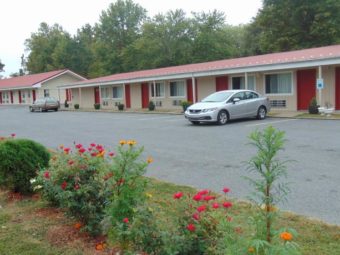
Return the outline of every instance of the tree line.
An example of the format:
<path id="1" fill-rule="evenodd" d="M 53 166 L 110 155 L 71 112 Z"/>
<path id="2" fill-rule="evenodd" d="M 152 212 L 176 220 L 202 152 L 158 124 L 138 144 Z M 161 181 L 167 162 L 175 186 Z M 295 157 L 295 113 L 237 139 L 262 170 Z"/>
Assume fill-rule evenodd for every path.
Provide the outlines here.
<path id="1" fill-rule="evenodd" d="M 193 13 L 190 17 L 181 9 L 171 11 L 151 17 L 147 17 L 147 10 L 130 0 L 117 0 L 100 14 L 98 22 L 92 26 L 87 24 L 80 28 L 75 35 L 71 35 L 58 24 L 50 25 L 42 22 L 37 32 L 32 33 L 30 38 L 25 41 L 26 48 L 29 53 L 25 63 L 25 67 L 28 73 L 39 73 L 57 69 L 68 68 L 86 77 L 91 78 L 117 73 L 216 60 L 307 48 L 336 44 L 340 43 L 340 0 L 263 0 L 263 6 L 249 24 L 236 26 L 226 24 L 224 12 L 216 10 L 209 12 Z"/>

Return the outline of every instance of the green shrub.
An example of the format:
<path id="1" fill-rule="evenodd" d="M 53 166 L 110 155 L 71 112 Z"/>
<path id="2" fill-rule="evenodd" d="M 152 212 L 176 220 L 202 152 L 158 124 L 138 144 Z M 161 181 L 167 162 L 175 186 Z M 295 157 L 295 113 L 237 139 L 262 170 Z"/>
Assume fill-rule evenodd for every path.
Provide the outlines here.
<path id="1" fill-rule="evenodd" d="M 185 112 L 187 108 L 191 105 L 192 105 L 192 102 L 190 101 L 182 101 L 181 104 L 182 107 L 184 112 Z"/>
<path id="2" fill-rule="evenodd" d="M 120 103 L 117 105 L 118 109 L 118 110 L 123 111 L 125 106 L 124 104 Z"/>
<path id="3" fill-rule="evenodd" d="M 31 140 L 23 139 L 8 139 L 0 143 L 0 184 L 7 188 L 8 188 L 15 192 L 28 193 L 33 192 L 30 180 L 36 176 L 39 169 L 48 166 L 50 155 L 44 146 Z"/>
<path id="4" fill-rule="evenodd" d="M 155 109 L 155 103 L 152 101 L 150 101 L 148 105 L 149 112 L 150 111 L 156 110 Z"/>
<path id="5" fill-rule="evenodd" d="M 317 105 L 317 101 L 315 97 L 313 97 L 310 102 L 309 107 L 308 109 L 310 114 L 317 114 L 319 113 L 318 108 L 319 106 Z"/>
<path id="6" fill-rule="evenodd" d="M 95 103 L 94 106 L 95 109 L 98 110 L 100 109 L 100 104 L 99 103 Z"/>
<path id="7" fill-rule="evenodd" d="M 68 102 L 69 101 L 65 100 L 64 105 L 65 108 L 68 108 L 69 106 Z"/>
<path id="8" fill-rule="evenodd" d="M 74 108 L 77 109 L 79 109 L 80 105 L 79 107 L 79 104 L 74 104 Z"/>

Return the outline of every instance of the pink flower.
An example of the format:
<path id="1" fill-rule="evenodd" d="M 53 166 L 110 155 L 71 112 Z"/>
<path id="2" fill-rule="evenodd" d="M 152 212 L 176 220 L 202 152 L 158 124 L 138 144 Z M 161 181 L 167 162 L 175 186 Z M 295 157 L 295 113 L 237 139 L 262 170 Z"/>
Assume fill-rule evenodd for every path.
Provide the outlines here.
<path id="1" fill-rule="evenodd" d="M 187 229 L 191 232 L 194 232 L 196 229 L 195 225 L 191 223 L 187 225 Z"/>
<path id="2" fill-rule="evenodd" d="M 192 217 L 194 217 L 192 218 L 198 221 L 200 220 L 200 217 L 198 213 L 194 213 Z"/>
<path id="3" fill-rule="evenodd" d="M 123 221 L 123 222 L 127 224 L 128 222 L 129 224 L 129 219 L 128 218 L 124 218 Z"/>
<path id="4" fill-rule="evenodd" d="M 226 193 L 230 192 L 230 189 L 226 187 L 224 187 L 223 190 L 224 193 Z"/>
<path id="5" fill-rule="evenodd" d="M 206 190 L 202 190 L 197 193 L 197 194 L 202 195 L 207 195 L 209 192 L 209 190 L 205 189 Z"/>
<path id="6" fill-rule="evenodd" d="M 115 155 L 114 152 L 110 152 L 108 155 L 111 157 L 113 157 Z"/>
<path id="7" fill-rule="evenodd" d="M 203 197 L 201 196 L 203 195 L 197 194 L 193 196 L 193 200 L 198 201 L 202 200 Z"/>
<path id="8" fill-rule="evenodd" d="M 89 146 L 88 151 L 92 151 L 92 148 L 90 147 Z"/>
<path id="9" fill-rule="evenodd" d="M 202 205 L 198 207 L 197 206 L 197 211 L 200 212 L 202 212 L 206 210 L 206 205 Z"/>
<path id="10" fill-rule="evenodd" d="M 81 148 L 77 151 L 81 154 L 83 154 L 86 150 L 83 148 Z"/>
<path id="11" fill-rule="evenodd" d="M 91 143 L 90 145 L 91 147 L 95 147 L 97 145 L 95 143 Z"/>
<path id="12" fill-rule="evenodd" d="M 45 171 L 44 173 L 44 177 L 47 179 L 51 178 L 50 177 L 50 175 L 49 171 Z"/>
<path id="13" fill-rule="evenodd" d="M 223 207 L 228 208 L 232 207 L 232 203 L 230 202 L 224 202 L 223 205 Z"/>
<path id="14" fill-rule="evenodd" d="M 75 147 L 78 149 L 82 148 L 84 146 L 81 144 L 77 144 Z"/>
<path id="15" fill-rule="evenodd" d="M 214 200 L 216 197 L 214 196 L 205 196 L 204 199 L 206 201 Z"/>
<path id="16" fill-rule="evenodd" d="M 103 146 L 101 145 L 97 145 L 96 148 L 98 151 L 102 151 L 103 150 Z"/>
<path id="17" fill-rule="evenodd" d="M 11 136 L 12 137 L 14 138 L 16 135 L 15 133 L 12 133 Z"/>
<path id="18" fill-rule="evenodd" d="M 70 148 L 64 148 L 64 150 L 65 154 L 69 154 L 70 150 Z"/>
<path id="19" fill-rule="evenodd" d="M 179 193 L 175 193 L 173 196 L 174 199 L 179 199 L 183 196 L 183 192 L 177 192 Z"/>
<path id="20" fill-rule="evenodd" d="M 217 209 L 221 206 L 217 203 L 213 203 L 212 207 L 215 209 Z"/>

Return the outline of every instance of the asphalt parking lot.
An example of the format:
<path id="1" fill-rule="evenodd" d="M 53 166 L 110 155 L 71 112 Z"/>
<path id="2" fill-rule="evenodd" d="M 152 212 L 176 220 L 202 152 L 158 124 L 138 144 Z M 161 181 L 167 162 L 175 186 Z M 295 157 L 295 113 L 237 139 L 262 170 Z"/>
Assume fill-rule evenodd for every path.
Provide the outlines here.
<path id="1" fill-rule="evenodd" d="M 224 126 L 210 125 L 193 126 L 181 115 L 124 113 L 84 112 L 56 112 L 30 113 L 26 107 L 12 107 L 0 106 L 0 136 L 7 136 L 15 132 L 17 137 L 33 139 L 51 148 L 55 148 L 60 144 L 70 145 L 74 142 L 88 144 L 92 142 L 100 143 L 113 148 L 117 145 L 120 139 L 135 139 L 139 145 L 145 146 L 145 156 L 151 155 L 155 161 L 150 166 L 146 175 L 170 182 L 220 191 L 222 187 L 227 186 L 231 188 L 233 197 L 244 199 L 250 194 L 250 187 L 243 177 L 248 175 L 246 162 L 255 154 L 255 149 L 249 145 L 248 135 L 253 131 L 271 125 L 287 133 L 285 150 L 280 153 L 281 160 L 292 160 L 288 165 L 288 180 L 290 184 L 291 192 L 287 203 L 280 205 L 282 209 L 320 219 L 329 223 L 340 225 L 340 121 L 267 118 L 263 121 L 253 120 L 234 121 Z"/>

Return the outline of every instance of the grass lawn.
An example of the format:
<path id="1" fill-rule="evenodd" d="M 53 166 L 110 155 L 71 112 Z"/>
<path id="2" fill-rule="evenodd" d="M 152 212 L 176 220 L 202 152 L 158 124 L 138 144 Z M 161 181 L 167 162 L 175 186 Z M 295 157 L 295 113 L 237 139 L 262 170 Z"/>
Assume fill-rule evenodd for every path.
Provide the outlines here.
<path id="1" fill-rule="evenodd" d="M 23 254 L 68 254 L 72 255 L 81 254 L 113 254 L 111 249 L 108 248 L 104 251 L 95 251 L 96 244 L 102 240 L 101 238 L 94 239 L 89 237 L 86 233 L 81 233 L 73 227 L 75 222 L 63 216 L 63 212 L 58 209 L 50 208 L 37 196 L 32 198 L 14 199 L 9 199 L 8 194 L 4 191 L 0 191 L 0 254 L 12 255 Z M 291 227 L 298 231 L 299 235 L 295 240 L 299 245 L 303 254 L 324 255 L 328 255 L 340 254 L 340 226 L 331 226 L 318 221 L 314 221 L 290 213 L 282 212 L 277 223 L 280 226 Z M 148 192 L 153 195 L 151 202 L 157 204 L 167 211 L 172 209 L 167 208 L 166 200 L 173 200 L 172 195 L 176 192 L 181 191 L 185 193 L 190 192 L 194 192 L 194 189 L 163 182 L 152 180 Z M 244 202 L 234 201 L 233 214 L 240 215 L 239 222 L 246 222 L 246 218 L 253 213 L 250 209 L 250 205 Z M 243 228 L 247 229 L 246 224 Z"/>

